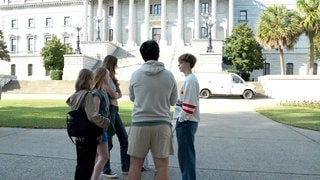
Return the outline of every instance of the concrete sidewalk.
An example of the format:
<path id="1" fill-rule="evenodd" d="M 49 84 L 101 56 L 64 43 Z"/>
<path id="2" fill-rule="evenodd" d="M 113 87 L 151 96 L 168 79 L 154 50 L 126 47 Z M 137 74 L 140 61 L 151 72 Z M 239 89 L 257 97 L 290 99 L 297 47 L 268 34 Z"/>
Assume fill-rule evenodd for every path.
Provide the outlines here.
<path id="1" fill-rule="evenodd" d="M 306 180 L 313 180 L 320 179 L 320 132 L 299 129 L 276 123 L 253 111 L 254 107 L 277 103 L 272 99 L 266 99 L 260 98 L 249 100 L 234 98 L 218 98 L 201 99 L 201 122 L 196 136 L 197 168 L 197 180 L 204 180 Z M 0 128 L 0 180 L 64 180 L 73 179 L 76 160 L 75 148 L 64 130 L 23 129 L 17 128 Z M 111 152 L 111 166 L 114 171 L 120 172 L 119 144 L 115 136 L 114 141 L 114 148 Z M 175 180 L 181 179 L 176 152 L 175 155 L 170 157 L 170 179 Z M 143 180 L 153 180 L 155 173 L 153 165 L 149 170 L 143 173 Z M 127 179 L 127 176 L 119 175 L 119 179 Z M 175 141 L 175 150 L 177 149 Z"/>

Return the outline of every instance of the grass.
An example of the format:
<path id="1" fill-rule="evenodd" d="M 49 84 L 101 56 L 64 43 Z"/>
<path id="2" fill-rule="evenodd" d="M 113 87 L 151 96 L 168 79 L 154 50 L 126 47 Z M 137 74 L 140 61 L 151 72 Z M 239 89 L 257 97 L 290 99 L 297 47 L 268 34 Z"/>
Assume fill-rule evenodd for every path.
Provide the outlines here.
<path id="1" fill-rule="evenodd" d="M 69 110 L 69 107 L 66 105 L 65 100 L 0 100 L 0 127 L 10 127 L 33 128 L 44 128 L 57 129 L 66 128 L 66 114 Z M 133 103 L 129 101 L 120 101 L 119 103 L 120 115 L 125 125 L 130 125 L 130 119 Z"/>
<path id="2" fill-rule="evenodd" d="M 66 105 L 65 100 L 0 100 L 0 127 L 13 127 L 30 128 L 59 129 L 66 128 L 66 114 L 70 108 Z M 276 106 L 261 107 L 254 109 L 259 113 L 277 122 L 296 127 L 319 131 L 320 131 L 320 107 L 314 102 L 290 102 L 282 103 Z M 131 115 L 133 103 L 129 101 L 119 101 L 119 112 L 125 127 L 131 124 Z"/>
<path id="3" fill-rule="evenodd" d="M 301 106 L 303 105 L 296 106 L 295 103 L 290 103 L 286 102 L 288 103 L 283 103 L 279 105 L 266 107 L 260 107 L 255 109 L 256 111 L 265 116 L 277 122 L 296 127 L 306 129 L 318 131 L 320 131 L 320 109 L 309 105 Z"/>

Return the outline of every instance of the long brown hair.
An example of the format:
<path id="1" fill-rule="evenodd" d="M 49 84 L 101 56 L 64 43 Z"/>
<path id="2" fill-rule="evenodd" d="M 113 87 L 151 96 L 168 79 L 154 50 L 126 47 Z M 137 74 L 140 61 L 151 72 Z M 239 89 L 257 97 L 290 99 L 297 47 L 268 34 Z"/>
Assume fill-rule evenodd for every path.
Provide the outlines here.
<path id="1" fill-rule="evenodd" d="M 108 73 L 108 70 L 106 68 L 100 67 L 95 71 L 94 76 L 93 83 L 93 87 L 101 91 L 103 90 L 102 87 L 103 87 L 104 79 Z"/>
<path id="2" fill-rule="evenodd" d="M 80 91 L 81 90 L 91 90 L 92 86 L 93 78 L 93 72 L 87 69 L 81 69 L 79 73 L 75 84 L 75 88 L 76 92 Z"/>
<path id="3" fill-rule="evenodd" d="M 103 67 L 109 70 L 110 74 L 109 72 L 110 77 L 116 86 L 117 91 L 120 92 L 120 84 L 118 80 L 115 76 L 116 73 L 115 70 L 117 66 L 118 59 L 114 56 L 110 55 L 107 55 L 104 59 L 102 66 Z"/>

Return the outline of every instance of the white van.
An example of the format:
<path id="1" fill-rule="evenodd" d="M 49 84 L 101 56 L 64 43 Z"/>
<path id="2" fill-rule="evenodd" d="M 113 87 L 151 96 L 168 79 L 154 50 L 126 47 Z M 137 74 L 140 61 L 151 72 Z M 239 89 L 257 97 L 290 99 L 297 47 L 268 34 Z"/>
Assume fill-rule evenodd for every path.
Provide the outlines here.
<path id="1" fill-rule="evenodd" d="M 245 82 L 239 75 L 232 73 L 194 73 L 196 76 L 199 82 L 200 90 L 200 97 L 203 98 L 207 98 L 211 95 L 240 95 L 242 98 L 247 99 L 251 99 L 256 92 L 255 91 L 255 85 Z"/>

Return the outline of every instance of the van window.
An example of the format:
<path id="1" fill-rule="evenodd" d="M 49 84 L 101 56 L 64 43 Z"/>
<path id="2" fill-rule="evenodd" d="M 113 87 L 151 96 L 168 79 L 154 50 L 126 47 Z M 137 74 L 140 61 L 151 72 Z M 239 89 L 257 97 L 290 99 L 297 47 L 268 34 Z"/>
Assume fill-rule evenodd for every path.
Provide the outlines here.
<path id="1" fill-rule="evenodd" d="M 243 82 L 238 76 L 232 75 L 233 83 L 243 83 Z"/>

